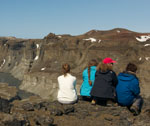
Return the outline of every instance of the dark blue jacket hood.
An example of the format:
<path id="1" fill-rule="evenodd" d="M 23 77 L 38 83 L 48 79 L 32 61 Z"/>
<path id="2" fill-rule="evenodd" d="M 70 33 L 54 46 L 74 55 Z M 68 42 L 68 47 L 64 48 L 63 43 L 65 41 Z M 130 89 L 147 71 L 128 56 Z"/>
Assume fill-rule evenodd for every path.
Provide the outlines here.
<path id="1" fill-rule="evenodd" d="M 131 80 L 135 79 L 135 76 L 137 78 L 134 74 L 124 73 L 120 73 L 118 76 L 119 79 L 123 81 L 131 81 Z"/>

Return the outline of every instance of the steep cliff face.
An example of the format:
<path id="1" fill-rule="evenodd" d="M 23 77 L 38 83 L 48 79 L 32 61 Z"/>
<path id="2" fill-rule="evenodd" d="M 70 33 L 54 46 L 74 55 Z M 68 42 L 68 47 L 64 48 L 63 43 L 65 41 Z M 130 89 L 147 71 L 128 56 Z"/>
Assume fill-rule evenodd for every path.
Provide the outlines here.
<path id="1" fill-rule="evenodd" d="M 93 30 L 86 33 L 82 35 L 77 36 L 63 35 L 56 35 L 51 33 L 43 39 L 32 39 L 24 40 L 26 39 L 6 38 L 0 38 L 0 72 L 6 72 L 10 73 L 14 76 L 22 81 L 20 88 L 39 95 L 45 99 L 56 99 L 57 91 L 58 88 L 57 83 L 57 78 L 61 73 L 61 65 L 66 62 L 70 64 L 72 69 L 72 74 L 77 76 L 77 83 L 78 91 L 79 93 L 79 88 L 82 82 L 82 70 L 86 67 L 89 60 L 95 58 L 100 62 L 104 57 L 110 57 L 116 60 L 117 62 L 114 66 L 114 71 L 118 72 L 123 71 L 128 62 L 132 62 L 138 65 L 138 70 L 137 74 L 140 79 L 140 83 L 142 95 L 146 97 L 150 96 L 149 90 L 150 86 L 149 82 L 150 82 L 149 76 L 150 72 L 150 56 L 149 52 L 150 48 L 150 34 L 143 34 L 137 33 L 123 29 L 114 29 L 109 31 L 97 31 Z"/>

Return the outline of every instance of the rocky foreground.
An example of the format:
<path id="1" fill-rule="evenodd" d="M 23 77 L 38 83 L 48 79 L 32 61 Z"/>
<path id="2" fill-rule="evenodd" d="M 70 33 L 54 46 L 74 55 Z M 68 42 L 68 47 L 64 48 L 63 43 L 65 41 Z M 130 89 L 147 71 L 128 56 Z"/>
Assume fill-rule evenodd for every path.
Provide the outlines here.
<path id="1" fill-rule="evenodd" d="M 139 116 L 133 116 L 131 112 L 125 107 L 118 106 L 114 105 L 107 106 L 95 105 L 91 105 L 91 103 L 87 101 L 85 101 L 79 100 L 78 103 L 71 105 L 63 105 L 57 102 L 58 101 L 51 102 L 47 100 L 44 100 L 37 96 L 32 96 L 26 99 L 22 99 L 22 100 L 17 96 L 17 92 L 15 87 L 9 86 L 5 84 L 0 84 L 0 97 L 1 95 L 0 102 L 0 126 L 93 126 L 91 125 L 98 126 L 150 126 L 150 99 L 144 99 L 143 109 L 142 110 Z"/>

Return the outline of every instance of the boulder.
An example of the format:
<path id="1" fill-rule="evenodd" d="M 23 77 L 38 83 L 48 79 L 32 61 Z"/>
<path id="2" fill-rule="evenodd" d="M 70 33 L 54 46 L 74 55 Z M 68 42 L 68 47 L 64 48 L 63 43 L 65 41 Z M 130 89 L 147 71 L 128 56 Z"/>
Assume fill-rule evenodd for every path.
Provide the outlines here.
<path id="1" fill-rule="evenodd" d="M 18 100 L 19 98 L 17 95 L 17 91 L 16 87 L 12 86 L 8 86 L 8 84 L 2 83 L 0 83 L 0 111 L 2 112 L 9 113 L 11 108 L 11 102 L 15 100 Z"/>

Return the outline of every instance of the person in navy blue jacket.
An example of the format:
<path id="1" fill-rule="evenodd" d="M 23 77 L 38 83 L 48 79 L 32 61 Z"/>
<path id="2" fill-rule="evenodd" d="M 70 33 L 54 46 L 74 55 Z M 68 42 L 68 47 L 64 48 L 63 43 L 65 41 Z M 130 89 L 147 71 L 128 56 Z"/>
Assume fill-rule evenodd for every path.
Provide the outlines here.
<path id="1" fill-rule="evenodd" d="M 91 100 L 91 96 L 90 93 L 94 83 L 95 79 L 96 67 L 98 63 L 97 62 L 95 59 L 93 59 L 89 61 L 88 66 L 89 67 L 85 68 L 82 74 L 83 80 L 83 82 L 80 89 L 80 95 L 82 96 L 82 100 L 89 100 L 87 101 Z"/>
<path id="2" fill-rule="evenodd" d="M 140 95 L 139 96 L 140 92 L 139 81 L 137 77 L 136 76 L 137 66 L 135 64 L 131 63 L 129 63 L 126 68 L 126 71 L 122 73 L 121 72 L 118 76 L 118 84 L 116 88 L 117 98 L 119 104 L 125 106 L 127 106 L 131 112 L 135 115 L 139 114 L 140 110 L 141 112 L 142 103 L 142 99 Z"/>
<path id="3" fill-rule="evenodd" d="M 116 74 L 113 70 L 113 63 L 116 63 L 116 61 L 112 60 L 112 59 L 108 57 L 106 58 L 98 65 L 97 70 L 95 76 L 95 81 L 92 89 L 90 95 L 91 93 L 92 99 L 92 105 L 94 105 L 98 103 L 102 105 L 109 105 L 109 102 L 115 102 L 115 89 L 118 82 Z"/>

